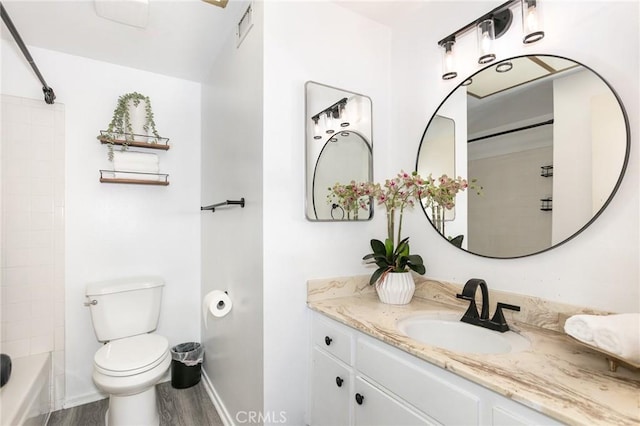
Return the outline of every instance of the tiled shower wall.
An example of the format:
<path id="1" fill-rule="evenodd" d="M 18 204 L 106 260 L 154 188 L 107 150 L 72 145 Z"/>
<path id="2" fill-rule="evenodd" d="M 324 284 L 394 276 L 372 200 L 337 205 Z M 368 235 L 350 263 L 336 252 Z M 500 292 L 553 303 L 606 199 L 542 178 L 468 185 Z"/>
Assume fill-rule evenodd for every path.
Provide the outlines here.
<path id="1" fill-rule="evenodd" d="M 60 104 L 46 105 L 44 101 L 1 95 L 1 133 L 2 219 L 0 236 L 1 248 L 1 311 L 0 350 L 14 358 L 51 351 L 53 369 L 52 394 L 55 409 L 61 408 L 64 392 L 64 295 L 64 229 L 65 141 L 64 106 Z"/>

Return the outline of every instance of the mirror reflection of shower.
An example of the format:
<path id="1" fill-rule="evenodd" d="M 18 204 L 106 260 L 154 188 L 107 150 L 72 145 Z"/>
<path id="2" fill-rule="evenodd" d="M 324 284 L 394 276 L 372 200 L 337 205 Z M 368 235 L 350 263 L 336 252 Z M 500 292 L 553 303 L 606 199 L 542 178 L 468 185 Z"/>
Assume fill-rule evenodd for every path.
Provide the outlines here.
<path id="1" fill-rule="evenodd" d="M 336 197 L 332 189 L 338 184 L 348 187 L 350 182 L 366 182 L 373 179 L 372 164 L 371 100 L 365 96 L 313 82 L 306 82 L 306 109 L 305 118 L 306 140 L 306 203 L 305 212 L 307 219 L 314 221 L 355 221 L 368 220 L 372 217 L 373 211 L 371 206 L 357 207 L 358 203 L 347 197 Z"/>

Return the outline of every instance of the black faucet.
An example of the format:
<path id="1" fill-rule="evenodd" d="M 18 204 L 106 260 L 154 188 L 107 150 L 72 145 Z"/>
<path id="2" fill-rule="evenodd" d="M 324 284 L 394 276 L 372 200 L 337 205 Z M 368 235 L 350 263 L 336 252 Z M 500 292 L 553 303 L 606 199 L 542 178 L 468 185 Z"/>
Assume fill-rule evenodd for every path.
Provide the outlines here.
<path id="1" fill-rule="evenodd" d="M 493 318 L 489 319 L 489 299 L 487 283 L 484 280 L 475 278 L 467 281 L 462 291 L 462 294 L 456 294 L 456 297 L 462 299 L 469 301 L 470 305 L 460 321 L 474 325 L 476 325 L 501 332 L 505 332 L 510 330 L 503 313 L 503 309 L 508 309 L 516 311 L 520 311 L 520 307 L 513 305 L 498 302 Z M 478 312 L 475 300 L 475 296 L 478 286 L 480 286 L 482 299 L 482 307 L 480 315 Z"/>

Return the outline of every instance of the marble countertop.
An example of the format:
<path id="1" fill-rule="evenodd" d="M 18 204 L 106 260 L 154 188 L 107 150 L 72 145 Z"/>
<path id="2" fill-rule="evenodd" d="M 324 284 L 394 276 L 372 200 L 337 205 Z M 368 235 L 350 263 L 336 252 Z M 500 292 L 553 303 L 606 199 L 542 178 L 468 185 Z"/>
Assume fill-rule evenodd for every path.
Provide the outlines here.
<path id="1" fill-rule="evenodd" d="M 564 333 L 519 321 L 513 317 L 507 319 L 512 330 L 526 337 L 532 343 L 529 348 L 520 352 L 504 354 L 473 354 L 456 352 L 423 344 L 401 334 L 396 327 L 396 321 L 412 315 L 436 311 L 454 311 L 463 314 L 464 308 L 443 303 L 429 298 L 415 297 L 409 305 L 388 305 L 380 303 L 374 291 L 335 291 L 335 279 L 329 286 L 323 286 L 329 292 L 317 291 L 323 287 L 310 285 L 308 305 L 311 309 L 465 378 L 560 421 L 571 424 L 601 425 L 640 425 L 640 372 L 621 367 L 615 372 L 609 372 L 607 363 L 603 357 L 574 342 Z M 535 315 L 526 312 L 522 318 Z M 319 297 L 320 292 L 328 297 Z"/>

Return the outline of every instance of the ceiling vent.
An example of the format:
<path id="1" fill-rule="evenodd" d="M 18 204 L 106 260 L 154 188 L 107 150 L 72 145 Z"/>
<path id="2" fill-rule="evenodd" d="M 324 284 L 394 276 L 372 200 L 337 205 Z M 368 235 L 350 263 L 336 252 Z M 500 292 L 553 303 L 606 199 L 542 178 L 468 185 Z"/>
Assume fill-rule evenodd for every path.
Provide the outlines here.
<path id="1" fill-rule="evenodd" d="M 213 5 L 218 6 L 222 8 L 225 8 L 228 2 L 228 0 L 202 0 L 205 2 Z"/>
<path id="2" fill-rule="evenodd" d="M 237 47 L 242 43 L 246 36 L 253 26 L 253 17 L 252 19 L 253 13 L 252 4 L 250 4 L 240 20 L 237 25 L 236 33 Z"/>
<path id="3" fill-rule="evenodd" d="M 148 20 L 149 10 L 148 0 L 95 0 L 94 2 L 97 15 L 103 18 L 127 25 L 140 28 L 146 28 Z"/>

